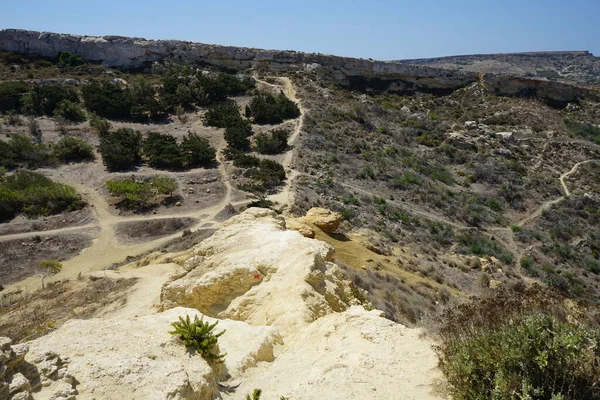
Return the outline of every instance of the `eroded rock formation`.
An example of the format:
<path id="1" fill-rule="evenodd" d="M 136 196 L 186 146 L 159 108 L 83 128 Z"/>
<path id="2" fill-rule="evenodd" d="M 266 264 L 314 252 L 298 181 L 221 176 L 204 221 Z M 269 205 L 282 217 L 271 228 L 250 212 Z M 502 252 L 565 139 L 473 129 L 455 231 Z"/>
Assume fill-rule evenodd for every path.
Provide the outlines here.
<path id="1" fill-rule="evenodd" d="M 69 361 L 68 372 L 74 377 L 79 398 L 124 399 L 242 399 L 256 388 L 262 388 L 264 398 L 323 399 L 371 398 L 436 399 L 432 386 L 440 376 L 431 343 L 420 337 L 420 332 L 383 318 L 379 310 L 368 311 L 353 294 L 339 267 L 331 262 L 334 250 L 326 244 L 306 237 L 294 230 L 288 230 L 284 219 L 271 210 L 252 208 L 232 218 L 213 236 L 189 251 L 164 256 L 182 267 L 163 288 L 163 305 L 167 311 L 137 317 L 105 316 L 101 319 L 73 320 L 49 335 L 31 342 L 26 360 L 43 360 L 47 354 L 58 354 Z M 216 331 L 227 330 L 219 339 L 219 352 L 226 353 L 224 365 L 209 364 L 199 355 L 183 346 L 179 339 L 169 334 L 170 323 L 185 315 L 202 316 L 209 322 L 219 321 Z M 34 391 L 34 398 L 47 398 Z"/>

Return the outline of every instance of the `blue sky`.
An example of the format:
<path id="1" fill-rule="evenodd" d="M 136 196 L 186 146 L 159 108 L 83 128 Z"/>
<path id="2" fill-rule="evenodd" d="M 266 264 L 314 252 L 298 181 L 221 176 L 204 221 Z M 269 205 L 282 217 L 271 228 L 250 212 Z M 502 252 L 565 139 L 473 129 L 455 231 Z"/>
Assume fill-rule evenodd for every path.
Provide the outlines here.
<path id="1" fill-rule="evenodd" d="M 228 45 L 295 50 L 378 59 L 401 59 L 463 54 L 552 50 L 589 50 L 600 57 L 600 0 L 496 0 L 396 0 L 342 1 L 338 0 L 276 1 L 198 0 L 194 1 L 110 0 L 93 1 L 73 0 L 0 0 L 0 28 L 14 28 L 93 35 L 109 34 L 144 37 L 152 39 L 177 39 Z"/>

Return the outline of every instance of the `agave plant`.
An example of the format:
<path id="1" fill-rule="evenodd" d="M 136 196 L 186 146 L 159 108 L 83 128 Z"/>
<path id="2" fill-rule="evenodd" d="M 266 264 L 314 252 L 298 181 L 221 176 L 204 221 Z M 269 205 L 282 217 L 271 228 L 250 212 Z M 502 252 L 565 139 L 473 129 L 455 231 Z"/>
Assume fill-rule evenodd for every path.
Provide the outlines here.
<path id="1" fill-rule="evenodd" d="M 225 330 L 218 333 L 213 332 L 218 322 L 218 321 L 213 324 L 203 321 L 203 316 L 200 320 L 197 315 L 192 322 L 187 314 L 185 318 L 179 317 L 178 321 L 171 323 L 173 330 L 168 333 L 179 336 L 180 339 L 186 346 L 194 348 L 205 360 L 220 363 L 224 362 L 224 358 L 226 354 L 218 354 L 217 347 L 218 338 L 224 334 Z"/>

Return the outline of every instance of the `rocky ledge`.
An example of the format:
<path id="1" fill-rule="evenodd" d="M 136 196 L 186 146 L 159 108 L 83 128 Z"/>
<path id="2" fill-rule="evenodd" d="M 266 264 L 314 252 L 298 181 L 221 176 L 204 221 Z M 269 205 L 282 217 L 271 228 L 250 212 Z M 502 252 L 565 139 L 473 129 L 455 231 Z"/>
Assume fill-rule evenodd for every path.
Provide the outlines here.
<path id="1" fill-rule="evenodd" d="M 433 387 L 440 375 L 437 369 L 437 359 L 430 342 L 420 336 L 420 332 L 383 318 L 380 311 L 370 309 L 370 304 L 361 304 L 339 267 L 332 262 L 334 251 L 328 244 L 303 236 L 299 231 L 288 229 L 285 220 L 270 210 L 252 208 L 226 222 L 212 237 L 188 251 L 164 256 L 182 267 L 162 289 L 162 312 L 130 318 L 120 317 L 71 321 L 49 335 L 29 343 L 30 351 L 24 361 L 43 360 L 50 354 L 61 354 L 63 360 L 69 360 L 68 373 L 79 398 L 116 399 L 242 399 L 256 388 L 261 388 L 265 398 L 314 399 L 372 398 L 435 399 Z M 217 330 L 227 331 L 219 338 L 219 351 L 226 354 L 224 364 L 209 363 L 169 333 L 170 323 L 185 315 L 204 317 L 208 322 L 218 322 Z M 320 211 L 311 217 L 311 229 L 336 217 Z M 38 391 L 31 389 L 34 398 L 48 398 Z"/>

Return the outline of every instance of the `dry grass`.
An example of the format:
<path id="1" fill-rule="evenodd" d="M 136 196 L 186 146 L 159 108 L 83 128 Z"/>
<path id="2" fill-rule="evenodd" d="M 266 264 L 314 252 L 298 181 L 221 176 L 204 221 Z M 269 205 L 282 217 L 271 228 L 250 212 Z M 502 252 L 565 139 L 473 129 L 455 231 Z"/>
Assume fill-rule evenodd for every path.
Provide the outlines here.
<path id="1" fill-rule="evenodd" d="M 58 328 L 70 319 L 85 319 L 93 317 L 99 310 L 109 304 L 117 302 L 125 303 L 128 290 L 136 283 L 137 279 L 125 279 L 115 280 L 106 278 L 91 280 L 77 280 L 62 282 L 30 295 L 14 294 L 4 294 L 0 299 L 0 330 L 3 336 L 7 336 L 16 342 L 31 340 L 44 335 Z"/>

